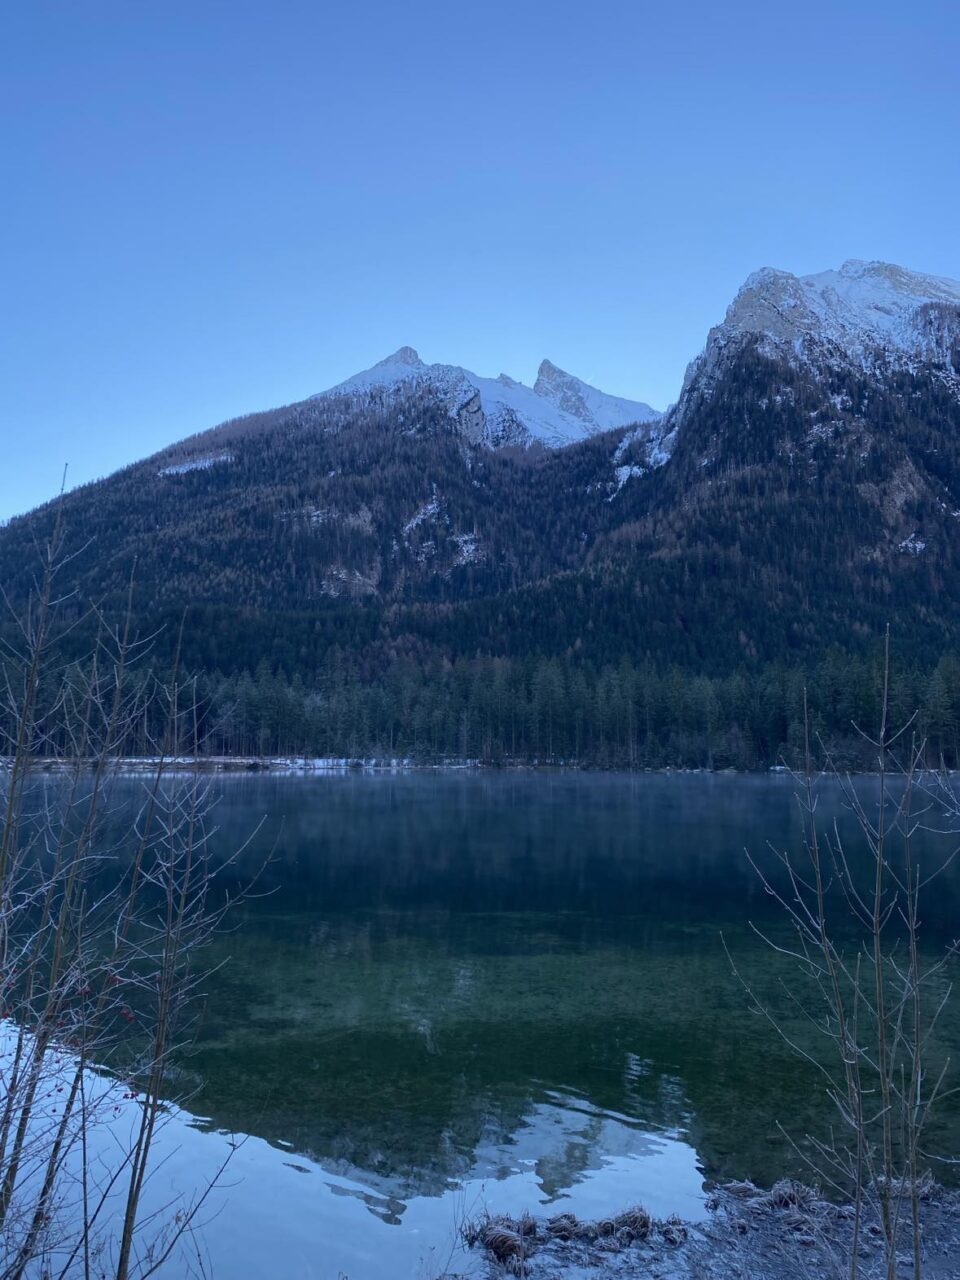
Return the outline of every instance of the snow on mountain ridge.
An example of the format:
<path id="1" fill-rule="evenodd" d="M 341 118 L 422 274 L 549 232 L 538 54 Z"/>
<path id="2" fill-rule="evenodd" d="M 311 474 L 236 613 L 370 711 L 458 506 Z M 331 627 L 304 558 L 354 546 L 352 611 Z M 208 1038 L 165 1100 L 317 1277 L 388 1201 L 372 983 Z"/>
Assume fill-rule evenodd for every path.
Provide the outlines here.
<path id="1" fill-rule="evenodd" d="M 750 274 L 732 301 L 721 324 L 710 330 L 704 350 L 688 367 L 678 404 L 663 415 L 643 403 L 610 396 L 544 359 L 532 389 L 502 372 L 497 378 L 481 377 L 460 366 L 424 363 L 413 349 L 407 346 L 322 395 L 357 394 L 405 385 L 420 385 L 442 396 L 466 440 L 491 446 L 542 444 L 557 448 L 613 428 L 634 426 L 629 438 L 645 447 L 648 466 L 661 466 L 672 451 L 677 429 L 696 397 L 711 394 L 717 376 L 748 338 L 761 353 L 815 370 L 843 364 L 874 376 L 891 369 L 932 369 L 960 395 L 960 373 L 956 353 L 960 335 L 960 283 L 882 262 L 850 259 L 836 269 L 803 276 L 768 267 Z"/>
<path id="2" fill-rule="evenodd" d="M 645 404 L 610 396 L 558 369 L 547 360 L 541 364 L 536 386 L 531 388 L 502 372 L 497 378 L 482 377 L 460 366 L 424 363 L 412 347 L 401 347 L 397 352 L 316 397 L 367 393 L 376 389 L 395 389 L 405 385 L 429 387 L 442 396 L 466 437 L 474 443 L 485 443 L 492 447 L 508 444 L 528 445 L 535 442 L 558 448 L 612 428 L 635 423 L 654 423 L 662 416 Z"/>
<path id="3" fill-rule="evenodd" d="M 756 339 L 760 353 L 817 369 L 839 363 L 872 373 L 880 367 L 908 369 L 935 368 L 960 392 L 960 377 L 952 367 L 952 346 L 960 336 L 960 283 L 950 279 L 913 272 L 893 264 L 850 259 L 837 269 L 804 276 L 766 267 L 749 276 L 726 311 L 724 321 L 710 330 L 704 350 L 688 365 L 678 406 L 668 415 L 667 431 L 674 432 L 696 395 L 710 395 L 717 375 L 740 338 Z"/>
<path id="4" fill-rule="evenodd" d="M 546 359 L 541 362 L 533 389 L 538 394 L 550 400 L 561 408 L 589 425 L 602 429 L 657 421 L 663 415 L 645 403 L 632 401 L 610 395 L 559 368 Z"/>
<path id="5" fill-rule="evenodd" d="M 739 332 L 759 333 L 776 342 L 795 342 L 810 337 L 833 342 L 854 358 L 861 359 L 872 348 L 882 348 L 886 353 L 911 352 L 923 343 L 922 326 L 917 323 L 918 312 L 931 303 L 960 308 L 960 283 L 907 270 L 892 264 L 848 259 L 840 268 L 801 277 L 767 267 L 749 276 L 729 308 L 721 328 L 728 334 Z"/>

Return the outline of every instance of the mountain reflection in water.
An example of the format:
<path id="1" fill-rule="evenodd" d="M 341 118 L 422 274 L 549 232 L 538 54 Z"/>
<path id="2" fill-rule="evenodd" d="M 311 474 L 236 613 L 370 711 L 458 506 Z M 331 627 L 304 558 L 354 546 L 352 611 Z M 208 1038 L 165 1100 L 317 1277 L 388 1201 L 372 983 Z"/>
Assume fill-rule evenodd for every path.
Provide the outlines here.
<path id="1" fill-rule="evenodd" d="M 209 1250 L 225 1275 L 259 1277 L 268 1252 L 283 1274 L 336 1276 L 338 1268 L 355 1280 L 419 1274 L 422 1261 L 452 1247 L 459 1220 L 483 1208 L 604 1215 L 641 1201 L 655 1214 L 700 1214 L 706 1179 L 744 1176 L 766 1183 L 794 1169 L 797 1159 L 776 1124 L 801 1137 L 832 1120 L 813 1071 L 780 1044 L 731 975 L 721 933 L 741 969 L 772 999 L 788 972 L 759 942 L 748 921 L 776 930 L 782 923 L 744 856 L 799 840 L 800 822 L 789 778 L 545 773 L 223 778 L 217 839 L 224 849 L 240 844 L 266 815 L 240 870 L 247 873 L 273 849 L 257 898 L 241 908 L 209 958 L 228 962 L 213 978 L 196 1048 L 182 1064 L 186 1079 L 203 1083 L 194 1105 L 209 1118 L 190 1142 L 191 1160 L 223 1140 L 215 1131 L 257 1135 L 239 1148 L 229 1175 L 232 1188 L 207 1230 Z M 937 940 L 955 927 L 960 879 L 953 867 L 924 914 L 928 939 Z M 823 786 L 820 818 L 853 832 L 836 787 Z M 932 1138 L 958 1150 L 958 1111 L 946 1109 Z M 957 1017 L 952 1014 L 940 1032 L 940 1048 L 960 1049 Z M 928 833 L 919 839 L 932 854 L 950 842 Z"/>

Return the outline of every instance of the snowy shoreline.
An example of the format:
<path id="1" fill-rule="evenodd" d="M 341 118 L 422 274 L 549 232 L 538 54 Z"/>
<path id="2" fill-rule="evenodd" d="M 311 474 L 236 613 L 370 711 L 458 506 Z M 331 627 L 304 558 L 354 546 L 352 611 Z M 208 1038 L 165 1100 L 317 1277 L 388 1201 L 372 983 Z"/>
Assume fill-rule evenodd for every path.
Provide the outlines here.
<path id="1" fill-rule="evenodd" d="M 162 767 L 164 773 L 192 771 L 232 775 L 263 774 L 298 776 L 355 773 L 456 772 L 513 772 L 568 771 L 580 773 L 735 776 L 794 776 L 792 769 L 780 764 L 751 769 L 668 766 L 633 766 L 621 764 L 607 766 L 571 760 L 507 760 L 498 762 L 476 758 L 444 757 L 435 760 L 409 757 L 182 756 L 166 757 L 116 757 L 110 762 L 113 773 L 151 773 Z M 66 772 L 76 768 L 76 761 L 36 759 L 31 764 L 36 771 L 52 774 Z M 848 767 L 841 770 L 844 775 L 875 776 L 876 770 Z M 9 768 L 13 761 L 0 755 L 0 770 Z M 834 776 L 830 770 L 816 769 L 816 777 Z M 943 770 L 950 777 L 960 770 Z M 91 760 L 82 762 L 92 768 L 96 762 Z M 939 771 L 923 770 L 932 774 Z"/>
<path id="2" fill-rule="evenodd" d="M 413 757 L 329 757 L 185 756 L 165 757 L 117 757 L 110 762 L 114 773 L 151 773 L 162 767 L 164 772 L 190 771 L 242 775 L 253 773 L 298 776 L 323 774 L 433 772 L 514 772 L 567 771 L 589 773 L 609 773 L 737 776 L 791 773 L 786 767 L 778 765 L 749 770 L 732 768 L 710 769 L 705 767 L 601 765 L 571 760 L 510 760 L 498 762 L 471 758 L 447 757 L 433 760 Z M 53 774 L 74 769 L 77 761 L 35 760 L 32 765 L 39 771 Z M 11 764 L 7 758 L 0 757 L 0 769 Z M 96 761 L 85 762 L 92 768 Z"/>

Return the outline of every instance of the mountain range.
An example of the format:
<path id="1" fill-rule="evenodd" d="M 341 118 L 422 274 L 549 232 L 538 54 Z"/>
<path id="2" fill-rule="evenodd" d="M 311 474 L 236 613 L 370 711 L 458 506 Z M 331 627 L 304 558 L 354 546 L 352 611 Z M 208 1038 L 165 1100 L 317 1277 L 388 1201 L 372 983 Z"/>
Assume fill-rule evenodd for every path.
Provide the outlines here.
<path id="1" fill-rule="evenodd" d="M 662 414 L 642 402 L 613 398 L 544 360 L 533 388 L 507 377 L 483 378 L 460 366 L 424 363 L 410 346 L 307 401 L 227 422 L 63 498 L 63 519 L 80 552 L 69 568 L 79 595 L 119 609 L 135 561 L 138 608 L 146 620 L 192 610 L 186 649 L 196 667 L 231 677 L 267 662 L 308 684 L 332 653 L 359 679 L 374 685 L 397 663 L 553 660 L 594 669 L 628 659 L 718 677 L 776 662 L 795 668 L 831 652 L 871 653 L 889 625 L 909 662 L 934 664 L 960 639 L 960 283 L 882 263 L 853 261 L 809 277 L 765 268 L 749 277 L 689 367 L 676 404 Z M 0 529 L 0 575 L 12 600 L 25 601 L 32 580 L 31 549 L 54 515 L 50 504 Z"/>
<path id="2" fill-rule="evenodd" d="M 647 404 L 609 396 L 545 360 L 541 363 L 533 389 L 503 373 L 496 378 L 481 377 L 461 367 L 438 364 L 425 365 L 413 347 L 401 347 L 396 353 L 313 399 L 349 396 L 362 398 L 370 394 L 406 394 L 419 389 L 439 397 L 469 443 L 495 448 L 508 445 L 561 447 L 605 430 L 636 423 L 655 423 L 663 416 Z"/>

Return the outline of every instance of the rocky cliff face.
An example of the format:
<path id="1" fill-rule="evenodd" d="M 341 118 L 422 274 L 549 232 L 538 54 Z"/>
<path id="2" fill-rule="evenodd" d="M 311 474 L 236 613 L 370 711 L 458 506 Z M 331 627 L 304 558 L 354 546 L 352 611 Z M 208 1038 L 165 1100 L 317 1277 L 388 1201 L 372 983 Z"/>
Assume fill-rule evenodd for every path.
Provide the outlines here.
<path id="1" fill-rule="evenodd" d="M 551 402 L 566 413 L 580 420 L 591 431 L 604 430 L 635 424 L 655 423 L 663 416 L 660 412 L 641 402 L 632 401 L 609 395 L 559 368 L 547 359 L 540 364 L 534 388 L 535 393 Z"/>
<path id="2" fill-rule="evenodd" d="M 709 396 L 717 379 L 747 346 L 794 369 L 805 370 L 821 380 L 827 371 L 850 373 L 882 381 L 899 373 L 923 373 L 941 381 L 960 396 L 960 282 L 909 271 L 889 263 L 849 260 L 838 269 L 801 277 L 765 267 L 748 278 L 731 304 L 723 322 L 710 331 L 704 350 L 689 366 L 671 427 L 678 426 L 698 399 Z"/>

